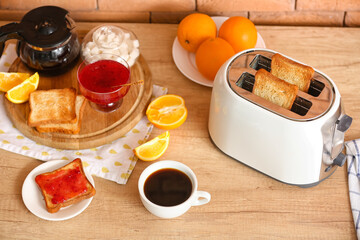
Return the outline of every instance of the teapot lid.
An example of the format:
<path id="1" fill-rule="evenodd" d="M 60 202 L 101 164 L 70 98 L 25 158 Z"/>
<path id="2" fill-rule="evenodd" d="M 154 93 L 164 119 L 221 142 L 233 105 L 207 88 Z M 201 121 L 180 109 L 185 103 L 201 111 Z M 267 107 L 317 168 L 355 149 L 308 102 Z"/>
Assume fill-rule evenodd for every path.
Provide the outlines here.
<path id="1" fill-rule="evenodd" d="M 34 46 L 41 47 L 53 47 L 58 45 L 62 43 L 68 39 L 71 35 L 71 19 L 67 18 L 68 11 L 62 8 L 54 6 L 45 6 L 37 8 L 30 11 L 22 18 L 21 23 L 21 36 L 23 37 L 24 41 Z"/>

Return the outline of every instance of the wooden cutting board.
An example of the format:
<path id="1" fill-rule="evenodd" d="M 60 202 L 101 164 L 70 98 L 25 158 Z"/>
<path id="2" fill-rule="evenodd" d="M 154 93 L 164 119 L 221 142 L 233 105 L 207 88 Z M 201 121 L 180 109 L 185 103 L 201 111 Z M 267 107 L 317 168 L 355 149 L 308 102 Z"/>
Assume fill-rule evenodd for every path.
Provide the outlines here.
<path id="1" fill-rule="evenodd" d="M 150 100 L 152 93 L 152 84 L 151 73 L 145 59 L 140 55 L 137 61 L 131 68 L 131 82 L 144 79 L 144 84 L 131 86 L 129 91 L 123 100 L 121 107 L 115 111 L 110 113 L 103 113 L 93 109 L 88 102 L 86 104 L 82 119 L 81 130 L 79 134 L 44 133 L 40 133 L 34 128 L 28 126 L 27 121 L 29 113 L 29 103 L 17 104 L 12 103 L 5 98 L 4 101 L 6 112 L 16 128 L 27 137 L 40 144 L 60 149 L 84 149 L 96 147 L 109 143 L 123 136 L 135 126 L 145 114 L 146 108 Z M 78 94 L 80 94 L 77 81 L 77 68 L 81 61 L 79 59 L 75 67 L 63 74 L 55 76 L 49 76 L 40 73 L 39 90 L 46 89 L 53 89 L 71 87 L 77 89 Z M 18 57 L 10 67 L 9 72 L 25 72 L 34 73 L 34 71 L 26 67 Z"/>

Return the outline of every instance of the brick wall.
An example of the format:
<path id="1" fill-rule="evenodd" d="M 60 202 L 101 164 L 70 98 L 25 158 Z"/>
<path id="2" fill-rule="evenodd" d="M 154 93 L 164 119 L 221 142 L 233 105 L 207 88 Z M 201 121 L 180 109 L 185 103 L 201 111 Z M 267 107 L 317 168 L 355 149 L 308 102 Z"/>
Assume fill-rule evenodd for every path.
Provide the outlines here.
<path id="1" fill-rule="evenodd" d="M 253 21 L 256 25 L 292 25 L 313 26 L 360 27 L 360 0 L 71 0 L 0 0 L 0 20 L 12 20 L 19 21 L 26 12 L 34 8 L 45 5 L 56 5 L 64 8 L 70 11 L 72 17 L 77 21 L 95 21 L 140 22 L 163 23 L 178 23 L 184 16 L 196 11 L 206 13 L 210 15 L 227 16 L 231 16 L 238 15 L 247 17 Z"/>

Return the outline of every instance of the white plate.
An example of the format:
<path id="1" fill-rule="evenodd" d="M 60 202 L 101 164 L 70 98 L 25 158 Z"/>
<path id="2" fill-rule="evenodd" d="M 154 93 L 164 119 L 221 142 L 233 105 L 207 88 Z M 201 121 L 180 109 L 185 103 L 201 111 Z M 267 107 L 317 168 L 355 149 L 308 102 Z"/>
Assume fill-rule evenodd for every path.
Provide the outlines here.
<path id="1" fill-rule="evenodd" d="M 54 160 L 43 163 L 31 171 L 26 178 L 23 184 L 22 191 L 22 195 L 23 201 L 26 207 L 35 215 L 43 219 L 48 220 L 57 221 L 66 220 L 76 216 L 86 209 L 92 201 L 93 197 L 84 200 L 80 202 L 61 209 L 55 213 L 49 213 L 46 209 L 45 202 L 39 188 L 35 181 L 35 177 L 39 174 L 52 171 L 57 169 L 69 163 L 69 161 L 65 160 Z M 84 169 L 86 176 L 95 188 L 93 177 Z"/>
<path id="2" fill-rule="evenodd" d="M 174 61 L 178 69 L 188 78 L 193 81 L 197 83 L 208 87 L 212 87 L 214 81 L 210 81 L 201 75 L 196 66 L 195 59 L 195 54 L 187 51 L 182 47 L 176 37 L 173 44 L 172 53 Z M 263 39 L 259 33 L 257 33 L 257 42 L 255 48 L 266 48 L 265 43 Z M 222 23 L 229 17 L 212 17 L 212 18 L 216 24 L 218 31 Z"/>

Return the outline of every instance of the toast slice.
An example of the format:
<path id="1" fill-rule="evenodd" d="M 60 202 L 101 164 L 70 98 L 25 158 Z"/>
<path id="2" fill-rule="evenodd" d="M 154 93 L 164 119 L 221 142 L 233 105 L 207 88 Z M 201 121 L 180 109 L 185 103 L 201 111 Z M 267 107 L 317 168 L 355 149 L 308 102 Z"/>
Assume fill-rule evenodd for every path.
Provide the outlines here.
<path id="1" fill-rule="evenodd" d="M 76 92 L 75 88 L 66 88 L 62 89 L 38 90 L 31 93 L 29 99 L 30 111 L 28 119 L 28 125 L 32 127 L 38 126 L 43 124 L 56 123 L 73 123 L 77 121 L 75 108 Z"/>
<path id="2" fill-rule="evenodd" d="M 314 74 L 314 70 L 312 67 L 298 63 L 279 54 L 272 55 L 271 66 L 271 74 L 285 81 L 298 86 L 299 90 L 304 92 L 308 92 L 309 87 Z"/>
<path id="3" fill-rule="evenodd" d="M 93 186 L 87 178 L 84 172 L 81 159 L 78 158 L 64 166 L 58 169 L 51 172 L 40 174 L 35 177 L 35 181 L 39 187 L 44 198 L 46 206 L 48 212 L 52 213 L 56 213 L 62 208 L 79 202 L 83 200 L 91 197 L 95 195 L 96 191 Z"/>
<path id="4" fill-rule="evenodd" d="M 255 81 L 253 89 L 254 94 L 263 98 L 273 103 L 290 110 L 296 98 L 298 91 L 298 87 L 295 85 L 284 81 L 276 77 L 270 73 L 263 69 L 259 69 L 255 75 Z"/>
<path id="5" fill-rule="evenodd" d="M 80 132 L 81 126 L 82 117 L 85 106 L 86 101 L 85 97 L 81 95 L 77 95 L 76 98 L 75 106 L 76 116 L 77 121 L 74 123 L 60 123 L 56 124 L 56 123 L 43 124 L 36 127 L 37 131 L 42 132 L 56 132 L 68 134 L 77 134 Z"/>

